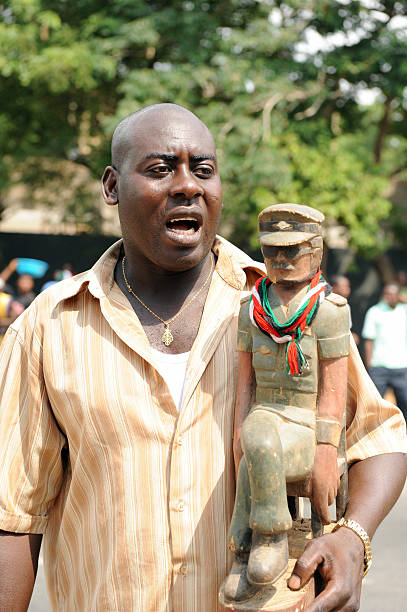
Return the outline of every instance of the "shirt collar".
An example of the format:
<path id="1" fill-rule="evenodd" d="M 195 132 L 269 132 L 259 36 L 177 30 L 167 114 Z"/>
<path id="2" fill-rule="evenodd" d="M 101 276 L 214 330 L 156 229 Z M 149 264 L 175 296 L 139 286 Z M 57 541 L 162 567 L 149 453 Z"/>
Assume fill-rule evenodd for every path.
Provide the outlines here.
<path id="1" fill-rule="evenodd" d="M 102 254 L 91 269 L 63 282 L 57 301 L 57 304 L 78 294 L 87 288 L 94 297 L 99 299 L 109 294 L 114 284 L 114 269 L 120 254 L 122 246 L 122 240 L 118 240 Z M 216 271 L 226 283 L 239 290 L 244 290 L 246 283 L 246 275 L 249 270 L 253 271 L 256 275 L 265 275 L 264 264 L 254 261 L 242 251 L 220 236 L 216 236 L 212 249 L 217 257 Z"/>
<path id="2" fill-rule="evenodd" d="M 236 289 L 241 290 L 245 289 L 247 274 L 249 271 L 253 271 L 256 275 L 264 276 L 265 272 L 264 264 L 252 260 L 249 256 L 222 237 L 216 236 L 212 249 L 215 254 L 218 258 L 216 268 L 217 273 L 221 276 L 224 281 Z"/>

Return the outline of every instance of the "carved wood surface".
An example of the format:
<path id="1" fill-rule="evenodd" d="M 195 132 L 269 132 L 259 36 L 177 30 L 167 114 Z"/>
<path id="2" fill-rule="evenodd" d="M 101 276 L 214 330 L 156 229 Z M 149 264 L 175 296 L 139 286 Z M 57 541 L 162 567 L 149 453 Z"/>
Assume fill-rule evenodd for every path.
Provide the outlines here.
<path id="1" fill-rule="evenodd" d="M 315 586 L 313 578 L 301 591 L 291 591 L 287 586 L 287 581 L 290 576 L 296 561 L 303 551 L 307 543 L 312 537 L 310 519 L 301 519 L 293 523 L 293 529 L 288 533 L 289 541 L 289 553 L 290 557 L 288 567 L 284 574 L 273 586 L 259 590 L 259 592 L 247 602 L 236 604 L 232 604 L 224 601 L 221 588 L 220 595 L 220 601 L 219 612 L 231 612 L 235 611 L 256 612 L 300 612 L 305 611 L 307 607 L 315 598 Z M 327 533 L 333 528 L 334 522 L 329 526 L 325 527 L 324 532 Z"/>

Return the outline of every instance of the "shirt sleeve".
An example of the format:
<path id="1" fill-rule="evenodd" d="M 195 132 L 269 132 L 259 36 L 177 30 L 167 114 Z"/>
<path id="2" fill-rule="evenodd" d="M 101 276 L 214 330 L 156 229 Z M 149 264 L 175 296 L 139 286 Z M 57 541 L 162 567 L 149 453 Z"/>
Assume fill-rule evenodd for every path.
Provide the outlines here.
<path id="1" fill-rule="evenodd" d="M 249 312 L 249 307 L 250 301 L 247 297 L 242 303 L 240 308 L 238 324 L 237 346 L 238 350 L 248 352 L 252 352 L 252 337 L 251 328 L 253 324 L 250 319 Z"/>
<path id="2" fill-rule="evenodd" d="M 362 331 L 362 337 L 366 339 L 373 340 L 376 338 L 376 320 L 375 311 L 373 308 L 369 308 L 366 314 L 364 323 Z"/>
<path id="3" fill-rule="evenodd" d="M 348 362 L 347 428 L 346 434 L 348 464 L 376 455 L 394 452 L 407 452 L 407 441 L 405 420 L 400 410 L 395 406 L 381 397 L 365 369 L 353 339 L 350 338 L 350 352 Z"/>
<path id="4" fill-rule="evenodd" d="M 10 327 L 2 342 L 0 356 L 0 529 L 20 533 L 44 533 L 47 523 L 47 515 L 61 487 L 63 476 L 62 452 L 66 444 L 65 438 L 59 429 L 48 399 L 42 371 L 40 346 L 37 333 L 21 326 L 19 331 Z"/>

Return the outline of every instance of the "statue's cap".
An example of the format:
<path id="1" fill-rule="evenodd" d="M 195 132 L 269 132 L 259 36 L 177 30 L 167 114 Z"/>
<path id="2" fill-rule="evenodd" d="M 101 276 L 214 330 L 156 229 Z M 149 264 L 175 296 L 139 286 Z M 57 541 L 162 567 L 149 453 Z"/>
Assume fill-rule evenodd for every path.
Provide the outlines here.
<path id="1" fill-rule="evenodd" d="M 259 231 L 259 240 L 262 245 L 277 246 L 287 246 L 299 244 L 317 236 L 321 236 L 321 224 L 324 220 L 324 215 L 320 211 L 308 206 L 290 203 L 274 204 L 266 208 L 258 215 Z"/>

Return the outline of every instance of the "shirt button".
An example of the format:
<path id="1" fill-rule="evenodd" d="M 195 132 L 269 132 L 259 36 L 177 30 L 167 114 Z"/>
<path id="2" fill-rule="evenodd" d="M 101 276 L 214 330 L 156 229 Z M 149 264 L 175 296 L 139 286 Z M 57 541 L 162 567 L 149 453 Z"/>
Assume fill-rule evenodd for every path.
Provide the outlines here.
<path id="1" fill-rule="evenodd" d="M 184 576 L 186 576 L 187 572 L 187 566 L 186 564 L 182 564 L 180 568 L 180 573 Z"/>
<path id="2" fill-rule="evenodd" d="M 183 501 L 180 501 L 178 504 L 177 509 L 179 512 L 183 512 L 185 508 L 185 505 Z"/>

